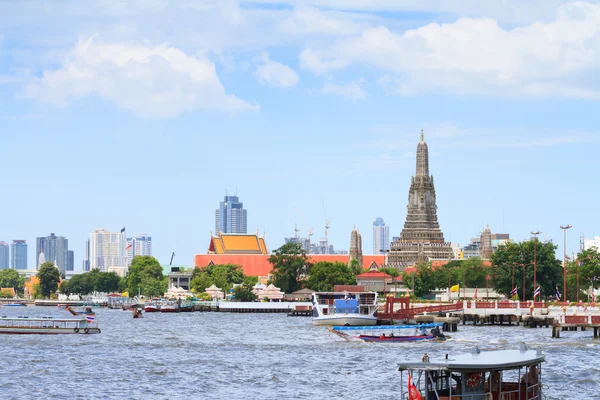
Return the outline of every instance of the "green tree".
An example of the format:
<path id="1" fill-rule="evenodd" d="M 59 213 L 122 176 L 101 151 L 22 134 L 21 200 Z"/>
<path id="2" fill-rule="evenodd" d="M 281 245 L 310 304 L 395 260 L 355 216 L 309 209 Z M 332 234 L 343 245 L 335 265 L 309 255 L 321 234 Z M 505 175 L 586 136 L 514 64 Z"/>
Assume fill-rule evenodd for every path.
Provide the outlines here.
<path id="1" fill-rule="evenodd" d="M 0 271 L 0 288 L 13 288 L 17 293 L 22 294 L 24 289 L 25 278 L 20 275 L 17 270 L 13 269 L 5 269 Z"/>
<path id="2" fill-rule="evenodd" d="M 213 284 L 215 285 L 225 292 L 228 292 L 232 288 L 234 284 L 240 284 L 247 280 L 249 282 L 259 279 L 256 277 L 250 279 L 250 277 L 246 277 L 241 266 L 233 264 L 217 264 L 195 269 L 192 275 L 192 279 L 190 284 L 196 293 L 200 293 Z"/>
<path id="3" fill-rule="evenodd" d="M 340 262 L 334 262 L 320 261 L 313 265 L 310 270 L 310 276 L 306 282 L 306 286 L 316 291 L 333 291 L 335 285 L 353 285 L 357 283 L 354 275 L 354 271 L 347 264 Z"/>
<path id="4" fill-rule="evenodd" d="M 525 281 L 526 299 L 532 299 L 534 290 L 533 286 L 534 266 L 534 244 L 536 256 L 536 275 L 537 284 L 541 287 L 542 299 L 555 295 L 555 287 L 563 282 L 563 270 L 560 261 L 556 259 L 556 247 L 553 243 L 530 240 L 518 243 L 507 243 L 499 247 L 491 257 L 492 266 L 490 270 L 490 285 L 498 292 L 510 295 L 512 280 L 512 272 L 514 266 L 514 280 L 520 296 L 523 289 L 523 281 Z"/>
<path id="5" fill-rule="evenodd" d="M 196 293 L 201 293 L 205 291 L 209 287 L 213 284 L 213 283 L 209 274 L 207 271 L 203 271 L 203 269 L 197 268 L 194 272 L 190 284 L 190 289 Z"/>
<path id="6" fill-rule="evenodd" d="M 158 297 L 162 296 L 167 291 L 168 283 L 168 278 L 166 277 L 162 279 L 150 278 L 144 279 L 141 284 L 141 293 L 148 297 Z"/>
<path id="7" fill-rule="evenodd" d="M 385 273 L 393 277 L 401 276 L 400 275 L 400 271 L 393 267 L 382 267 L 377 271 Z"/>
<path id="8" fill-rule="evenodd" d="M 417 297 L 422 297 L 430 293 L 435 288 L 434 275 L 430 263 L 423 263 L 418 265 L 415 272 L 404 272 L 402 275 L 402 282 L 407 289 L 412 290 L 414 281 L 414 291 L 413 295 Z"/>
<path id="9" fill-rule="evenodd" d="M 37 276 L 39 280 L 39 286 L 40 294 L 43 298 L 47 298 L 54 294 L 58 290 L 58 286 L 61 278 L 59 269 L 51 262 L 44 262 L 39 268 Z"/>
<path id="10" fill-rule="evenodd" d="M 352 270 L 354 275 L 358 275 L 362 273 L 363 273 L 363 268 L 361 264 L 359 263 L 357 259 L 353 258 L 350 262 L 349 266 L 351 270 Z"/>
<path id="11" fill-rule="evenodd" d="M 472 288 L 481 288 L 486 286 L 486 279 L 488 271 L 488 267 L 484 267 L 482 259 L 478 257 L 474 257 L 463 260 L 459 268 L 458 273 L 461 278 L 462 286 Z"/>
<path id="12" fill-rule="evenodd" d="M 440 267 L 435 269 L 432 273 L 435 288 L 447 288 L 452 286 L 458 283 L 462 280 L 460 271 L 461 273 L 462 260 L 452 260 Z"/>
<path id="13" fill-rule="evenodd" d="M 311 265 L 301 244 L 287 243 L 275 250 L 268 260 L 273 265 L 272 276 L 273 274 L 272 283 L 286 293 L 290 293 L 295 291 L 304 287 L 305 282 L 310 273 Z"/>
<path id="14" fill-rule="evenodd" d="M 593 247 L 591 249 L 585 250 L 578 254 L 575 264 L 579 263 L 580 290 L 584 290 L 587 294 L 590 288 L 597 288 L 600 283 L 600 253 L 597 248 Z M 574 275 L 576 276 L 577 272 L 575 267 Z"/>
<path id="15" fill-rule="evenodd" d="M 0 292 L 0 298 L 12 298 L 13 296 L 12 292 L 7 290 L 3 290 L 1 291 Z"/>
<path id="16" fill-rule="evenodd" d="M 256 300 L 257 296 L 253 292 L 251 286 L 244 284 L 236 286 L 233 290 L 233 297 L 235 301 L 246 302 L 251 302 Z"/>
<path id="17" fill-rule="evenodd" d="M 154 291 L 158 284 L 154 281 L 163 282 L 164 279 L 162 266 L 160 264 L 153 256 L 135 256 L 133 259 L 126 276 L 127 288 L 130 297 L 134 297 L 140 293 L 147 296 L 149 295 L 147 293 L 143 292 L 144 288 Z M 165 290 L 166 290 L 166 286 L 163 285 Z"/>

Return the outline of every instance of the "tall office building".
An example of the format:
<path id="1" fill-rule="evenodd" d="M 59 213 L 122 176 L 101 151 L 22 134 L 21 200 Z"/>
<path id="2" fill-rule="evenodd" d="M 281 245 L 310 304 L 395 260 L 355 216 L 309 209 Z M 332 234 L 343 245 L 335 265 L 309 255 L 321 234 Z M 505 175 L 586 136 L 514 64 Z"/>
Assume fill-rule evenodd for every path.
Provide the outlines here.
<path id="1" fill-rule="evenodd" d="M 386 252 L 390 249 L 389 230 L 389 226 L 386 226 L 383 218 L 378 217 L 373 224 L 373 255 L 381 254 Z"/>
<path id="2" fill-rule="evenodd" d="M 224 201 L 220 202 L 220 208 L 215 211 L 215 230 L 217 235 L 221 233 L 238 233 L 247 234 L 247 210 L 243 208 L 243 203 L 239 201 L 239 197 L 237 195 L 233 196 L 228 196 L 226 193 Z"/>
<path id="3" fill-rule="evenodd" d="M 8 269 L 10 267 L 9 260 L 9 244 L 3 241 L 0 241 L 0 270 L 4 269 Z"/>
<path id="4" fill-rule="evenodd" d="M 152 256 L 152 238 L 146 234 L 142 234 L 131 238 L 127 238 L 126 252 L 127 266 L 129 267 L 134 256 Z"/>
<path id="5" fill-rule="evenodd" d="M 74 271 L 74 251 L 68 249 L 67 254 L 66 262 L 66 266 L 65 270 L 68 271 Z"/>
<path id="6" fill-rule="evenodd" d="M 27 245 L 26 240 L 13 240 L 13 242 L 11 245 L 11 268 L 19 270 L 27 270 Z"/>
<path id="7" fill-rule="evenodd" d="M 406 221 L 398 241 L 391 243 L 391 249 L 388 256 L 388 264 L 400 269 L 404 269 L 408 266 L 418 264 L 433 259 L 450 259 L 454 256 L 450 243 L 445 242 L 443 234 L 438 223 L 436 197 L 433 176 L 429 174 L 429 168 L 428 147 L 424 139 L 423 131 L 421 131 L 421 139 L 417 146 L 416 165 L 416 173 L 411 179 L 411 184 L 409 190 Z"/>
<path id="8" fill-rule="evenodd" d="M 52 232 L 48 237 L 36 237 L 36 270 L 39 269 L 39 256 L 43 249 L 46 261 L 55 263 L 62 275 L 67 270 L 68 254 L 68 239 L 61 236 L 57 236 Z"/>
<path id="9" fill-rule="evenodd" d="M 101 228 L 95 230 L 90 234 L 89 243 L 88 260 L 89 270 L 98 269 L 102 272 L 116 272 L 120 275 L 124 276 L 127 268 L 127 263 L 125 253 L 126 244 L 125 231 L 125 227 L 119 232 L 109 232 L 107 229 Z"/>

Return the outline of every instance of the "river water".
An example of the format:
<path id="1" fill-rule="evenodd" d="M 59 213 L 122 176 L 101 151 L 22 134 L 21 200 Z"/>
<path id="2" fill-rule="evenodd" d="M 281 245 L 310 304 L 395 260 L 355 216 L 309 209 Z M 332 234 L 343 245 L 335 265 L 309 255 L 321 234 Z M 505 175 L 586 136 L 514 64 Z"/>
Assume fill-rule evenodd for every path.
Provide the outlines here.
<path id="1" fill-rule="evenodd" d="M 398 362 L 419 359 L 427 351 L 431 356 L 469 352 L 476 343 L 483 350 L 516 349 L 522 341 L 531 346 L 542 346 L 546 354 L 542 375 L 547 399 L 600 399 L 600 340 L 592 340 L 593 332 L 562 332 L 562 339 L 551 339 L 551 328 L 528 329 L 520 327 L 485 327 L 461 326 L 447 342 L 387 343 L 347 342 L 334 335 L 330 336 L 326 328 L 312 326 L 309 317 L 288 317 L 284 314 L 243 314 L 219 313 L 145 314 L 143 319 L 133 319 L 131 313 L 119 310 L 98 309 L 96 318 L 103 333 L 96 335 L 1 335 L 0 342 L 0 399 L 315 399 L 319 398 L 396 399 L 400 397 Z M 67 311 L 46 307 L 8 308 L 0 308 L 0 315 L 14 315 L 68 317 Z"/>

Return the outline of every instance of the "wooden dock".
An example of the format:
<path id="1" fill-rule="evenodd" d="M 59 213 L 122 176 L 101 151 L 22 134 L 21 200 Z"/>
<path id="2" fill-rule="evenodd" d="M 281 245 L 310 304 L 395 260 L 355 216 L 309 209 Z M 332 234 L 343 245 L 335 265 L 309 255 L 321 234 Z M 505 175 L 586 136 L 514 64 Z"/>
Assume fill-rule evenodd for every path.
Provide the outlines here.
<path id="1" fill-rule="evenodd" d="M 552 338 L 560 338 L 560 331 L 576 331 L 578 330 L 585 331 L 589 328 L 593 329 L 593 337 L 598 338 L 600 323 L 600 315 L 593 315 L 590 312 L 586 315 L 567 315 L 563 314 L 558 316 L 552 326 Z"/>

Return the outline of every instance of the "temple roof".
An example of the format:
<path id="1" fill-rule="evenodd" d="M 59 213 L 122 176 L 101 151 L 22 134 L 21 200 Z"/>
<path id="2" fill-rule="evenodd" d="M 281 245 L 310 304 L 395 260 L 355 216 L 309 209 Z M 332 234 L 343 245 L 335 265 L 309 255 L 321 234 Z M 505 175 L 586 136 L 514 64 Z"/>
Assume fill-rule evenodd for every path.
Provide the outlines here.
<path id="1" fill-rule="evenodd" d="M 222 233 L 218 236 L 212 236 L 209 246 L 208 253 L 211 254 L 268 254 L 268 252 L 264 238 L 260 237 L 256 234 L 228 234 Z"/>

